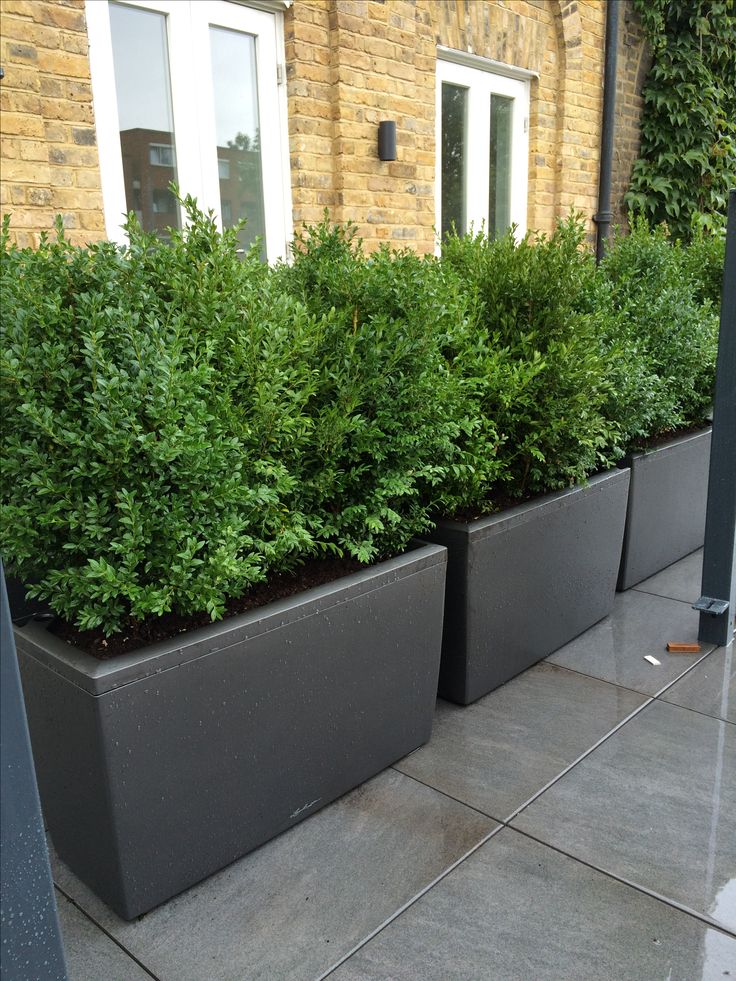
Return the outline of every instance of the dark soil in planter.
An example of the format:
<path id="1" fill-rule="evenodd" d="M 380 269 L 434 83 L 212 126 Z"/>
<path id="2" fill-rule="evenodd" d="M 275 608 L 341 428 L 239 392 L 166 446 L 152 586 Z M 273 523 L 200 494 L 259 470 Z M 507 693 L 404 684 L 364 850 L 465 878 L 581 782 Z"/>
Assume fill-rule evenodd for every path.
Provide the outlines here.
<path id="1" fill-rule="evenodd" d="M 101 630 L 80 630 L 66 621 L 57 619 L 50 628 L 60 639 L 100 659 L 108 659 L 210 624 L 211 620 L 206 611 L 188 616 L 172 612 L 158 617 L 150 617 L 140 621 L 130 620 L 124 630 L 107 638 Z M 231 600 L 226 609 L 225 619 L 265 605 L 274 601 L 284 599 L 313 587 L 323 585 L 365 568 L 359 561 L 349 558 L 309 559 L 294 572 L 272 576 L 268 581 L 254 585 L 239 598 Z"/>
<path id="2" fill-rule="evenodd" d="M 630 452 L 644 452 L 655 449 L 668 444 L 673 440 L 682 436 L 693 435 L 709 428 L 713 424 L 709 419 L 695 424 L 655 435 L 637 445 L 637 447 Z"/>
<path id="3" fill-rule="evenodd" d="M 535 500 L 541 500 L 556 492 L 553 489 L 535 493 L 527 491 L 520 495 L 512 495 L 502 488 L 491 491 L 485 505 L 479 505 L 474 508 L 462 509 L 451 515 L 434 515 L 432 520 L 444 520 L 462 523 L 470 523 L 509 510 L 522 504 L 529 503 Z M 591 479 L 604 471 L 599 471 L 588 476 L 587 481 Z M 569 488 L 562 487 L 556 490 L 564 490 Z"/>

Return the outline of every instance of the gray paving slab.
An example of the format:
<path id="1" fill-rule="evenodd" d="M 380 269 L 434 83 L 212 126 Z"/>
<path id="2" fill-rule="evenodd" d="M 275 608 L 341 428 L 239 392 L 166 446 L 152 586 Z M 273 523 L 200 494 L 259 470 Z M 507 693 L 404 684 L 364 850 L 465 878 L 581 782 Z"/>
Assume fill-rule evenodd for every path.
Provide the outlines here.
<path id="1" fill-rule="evenodd" d="M 736 932 L 736 727 L 677 706 L 658 701 L 650 704 L 516 817 L 513 825 L 572 855 L 696 911 Z"/>
<path id="2" fill-rule="evenodd" d="M 122 921 L 91 894 L 60 862 L 53 865 L 58 884 L 162 981 L 262 981 L 313 979 L 323 972 L 487 836 L 497 825 L 492 820 L 390 769 L 296 827 L 221 872 L 132 923 Z"/>
<path id="3" fill-rule="evenodd" d="M 699 549 L 658 573 L 636 585 L 634 589 L 693 604 L 700 596 L 702 573 L 703 550 Z"/>
<path id="4" fill-rule="evenodd" d="M 557 981 L 646 981 L 652 979 L 722 981 L 736 963 L 736 940 L 679 911 L 505 828 L 329 976 L 331 981 L 520 981 L 526 979 Z"/>
<path id="5" fill-rule="evenodd" d="M 572 672 L 553 664 L 539 664 L 468 707 L 459 707 L 439 700 L 431 741 L 396 765 L 398 769 L 502 821 L 506 819 L 589 748 L 647 700 L 645 696 Z"/>
<path id="6" fill-rule="evenodd" d="M 663 700 L 736 724 L 736 656 L 734 644 L 726 648 L 717 649 L 662 695 Z"/>
<path id="7" fill-rule="evenodd" d="M 144 970 L 57 890 L 56 895 L 62 938 L 69 977 L 69 981 L 149 981 L 152 977 Z"/>
<path id="8" fill-rule="evenodd" d="M 701 645 L 701 653 L 688 655 L 666 653 L 666 642 L 697 642 L 698 614 L 682 602 L 633 590 L 617 595 L 612 614 L 549 657 L 548 661 L 618 685 L 651 695 L 657 694 L 681 676 L 706 653 L 712 650 L 715 645 Z M 652 655 L 661 662 L 655 666 L 644 660 L 645 655 Z"/>

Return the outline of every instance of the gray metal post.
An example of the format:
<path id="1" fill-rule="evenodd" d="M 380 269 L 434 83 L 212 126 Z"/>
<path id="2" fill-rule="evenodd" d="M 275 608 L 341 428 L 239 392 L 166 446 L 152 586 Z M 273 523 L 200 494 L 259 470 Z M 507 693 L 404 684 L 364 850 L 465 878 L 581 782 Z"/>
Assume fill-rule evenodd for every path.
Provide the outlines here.
<path id="1" fill-rule="evenodd" d="M 0 562 L 0 650 L 1 718 L 0 747 L 2 790 L 0 797 L 0 925 L 2 933 L 0 972 L 4 981 L 68 981 L 30 744 L 3 571 Z"/>
<path id="2" fill-rule="evenodd" d="M 736 611 L 736 188 L 729 192 L 728 219 L 716 380 L 703 565 L 702 595 L 694 607 L 700 611 L 699 640 L 725 646 L 733 639 L 734 615 Z"/>

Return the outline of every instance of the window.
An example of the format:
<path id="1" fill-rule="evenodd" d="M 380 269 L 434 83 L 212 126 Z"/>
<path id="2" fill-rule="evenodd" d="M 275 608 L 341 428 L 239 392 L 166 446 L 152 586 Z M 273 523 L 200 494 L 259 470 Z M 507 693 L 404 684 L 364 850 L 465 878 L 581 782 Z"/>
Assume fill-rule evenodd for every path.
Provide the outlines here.
<path id="1" fill-rule="evenodd" d="M 458 53 L 453 61 L 439 60 L 437 64 L 437 100 L 436 227 L 442 239 L 454 226 L 461 235 L 473 228 L 478 232 L 483 225 L 492 237 L 501 234 L 515 223 L 521 233 L 525 232 L 528 167 L 528 129 L 529 79 L 498 74 L 485 68 L 500 67 L 475 56 Z M 508 69 L 520 75 L 531 76 L 522 70 Z"/>
<path id="2" fill-rule="evenodd" d="M 159 231 L 181 224 L 182 218 L 168 184 L 175 181 L 183 193 L 195 195 L 201 208 L 213 210 L 225 228 L 246 219 L 246 226 L 238 233 L 243 249 L 260 236 L 264 259 L 285 256 L 290 210 L 285 91 L 278 83 L 277 67 L 283 46 L 281 14 L 221 0 L 86 0 L 91 68 L 107 233 L 114 240 L 123 241 L 122 223 L 127 212 L 135 210 L 145 229 Z"/>
<path id="3" fill-rule="evenodd" d="M 149 161 L 151 165 L 175 168 L 175 152 L 173 146 L 164 144 L 150 144 L 149 151 Z"/>
<path id="4" fill-rule="evenodd" d="M 152 196 L 152 204 L 154 214 L 176 215 L 176 201 L 173 195 L 169 189 L 162 189 L 154 188 Z"/>

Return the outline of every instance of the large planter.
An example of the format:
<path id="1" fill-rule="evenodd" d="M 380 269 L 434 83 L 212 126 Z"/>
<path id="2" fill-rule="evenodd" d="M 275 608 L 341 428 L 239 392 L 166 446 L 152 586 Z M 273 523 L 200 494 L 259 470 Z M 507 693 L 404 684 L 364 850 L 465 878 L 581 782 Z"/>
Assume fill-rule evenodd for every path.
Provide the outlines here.
<path id="1" fill-rule="evenodd" d="M 439 665 L 446 552 L 436 545 L 422 545 L 404 555 L 266 607 L 103 663 L 65 644 L 38 623 L 15 629 L 43 809 L 54 845 L 68 866 L 121 916 L 131 920 L 290 827 L 428 740 L 431 731 Z"/>
<path id="2" fill-rule="evenodd" d="M 618 590 L 628 589 L 703 545 L 710 455 L 711 433 L 709 429 L 677 438 L 655 449 L 630 455 L 620 464 L 631 469 L 628 509 L 618 584 Z"/>
<path id="3" fill-rule="evenodd" d="M 608 614 L 613 604 L 626 510 L 629 476 L 627 470 L 615 470 L 593 477 L 589 482 L 469 523 L 442 521 L 430 537 L 449 548 L 445 615 L 439 695 L 463 705 L 474 701 L 562 646 Z"/>

